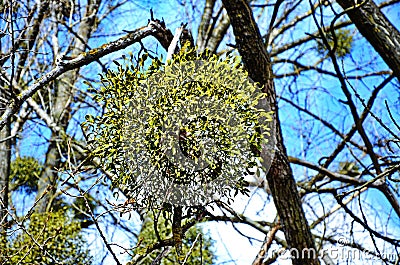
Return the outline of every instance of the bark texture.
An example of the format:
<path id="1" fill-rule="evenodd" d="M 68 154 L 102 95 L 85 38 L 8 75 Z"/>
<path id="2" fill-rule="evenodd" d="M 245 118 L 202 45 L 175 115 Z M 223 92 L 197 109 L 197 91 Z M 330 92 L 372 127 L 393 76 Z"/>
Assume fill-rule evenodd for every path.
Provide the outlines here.
<path id="1" fill-rule="evenodd" d="M 8 205 L 10 165 L 11 161 L 11 141 L 10 137 L 11 133 L 10 122 L 8 121 L 4 127 L 0 131 L 0 201 L 0 241 L 2 238 L 2 234 L 6 229 L 5 225 L 7 224 Z M 6 96 L 4 92 L 4 86 L 0 86 L 0 115 L 1 115 L 5 105 L 2 101 Z"/>
<path id="2" fill-rule="evenodd" d="M 295 249 L 301 254 L 303 250 L 307 253 L 306 249 L 311 249 L 315 250 L 314 241 L 303 210 L 301 201 L 291 169 L 288 161 L 285 147 L 283 143 L 280 126 L 278 118 L 278 111 L 273 77 L 272 66 L 269 55 L 266 51 L 258 27 L 255 22 L 252 12 L 246 0 L 222 0 L 223 4 L 230 18 L 236 40 L 236 45 L 242 57 L 246 69 L 252 79 L 262 85 L 264 90 L 268 95 L 267 104 L 267 108 L 273 110 L 276 129 L 276 153 L 270 170 L 267 175 L 267 179 L 274 201 L 276 207 L 282 223 L 285 236 L 290 249 Z M 320 263 L 316 257 L 306 255 L 293 258 L 293 265 L 316 265 Z"/>
<path id="3" fill-rule="evenodd" d="M 357 5 L 356 2 L 352 0 L 339 0 L 337 1 L 344 10 L 347 10 L 348 15 L 360 32 L 381 56 L 386 63 L 392 70 L 399 81 L 400 81 L 400 32 L 395 27 L 381 11 L 377 5 L 372 0 L 360 1 L 357 1 L 362 3 Z"/>
<path id="4" fill-rule="evenodd" d="M 55 169 L 60 167 L 62 159 L 61 160 L 60 150 L 64 148 L 59 148 L 58 143 L 62 142 L 63 135 L 57 132 L 53 132 L 51 138 L 51 142 L 47 151 L 45 165 L 38 183 L 38 192 L 37 197 L 39 198 L 45 193 L 47 194 L 40 200 L 36 209 L 37 212 L 45 212 L 49 211 L 53 201 L 55 198 L 55 193 L 58 173 Z M 66 131 L 70 117 L 71 104 L 73 104 L 74 86 L 78 79 L 79 75 L 79 67 L 75 70 L 65 73 L 59 81 L 55 83 L 56 91 L 56 95 L 52 111 L 53 113 L 53 120 L 57 122 L 57 125 Z M 100 6 L 101 0 L 89 0 L 86 10 L 85 19 L 81 22 L 77 34 L 77 38 L 73 41 L 75 42 L 72 48 L 71 54 L 72 58 L 77 56 L 86 50 L 88 41 L 91 35 L 97 27 L 96 22 L 97 13 Z"/>

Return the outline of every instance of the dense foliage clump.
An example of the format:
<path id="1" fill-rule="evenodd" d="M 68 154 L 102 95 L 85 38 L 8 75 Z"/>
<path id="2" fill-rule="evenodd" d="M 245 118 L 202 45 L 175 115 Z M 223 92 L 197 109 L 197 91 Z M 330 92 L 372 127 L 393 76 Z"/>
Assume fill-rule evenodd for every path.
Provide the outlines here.
<path id="1" fill-rule="evenodd" d="M 54 212 L 47 212 L 42 214 L 36 213 L 31 214 L 30 221 L 17 230 L 17 236 L 6 243 L 2 242 L 1 248 L 3 252 L 0 256 L 0 260 L 4 259 L 5 264 L 30 264 L 34 265 L 53 264 L 78 265 L 84 265 L 91 264 L 92 260 L 87 248 L 87 243 L 80 233 L 81 229 L 80 222 L 72 221 L 65 211 L 60 211 Z"/>
<path id="2" fill-rule="evenodd" d="M 214 264 L 216 258 L 214 252 L 214 240 L 207 234 L 202 231 L 202 227 L 196 225 L 190 228 L 185 234 L 182 244 L 182 250 L 187 260 L 187 264 L 201 264 L 205 265 Z M 149 247 L 158 242 L 158 237 L 167 238 L 171 238 L 173 233 L 171 223 L 171 215 L 160 211 L 154 211 L 147 214 L 143 225 L 140 232 L 137 244 L 134 249 L 134 254 L 144 255 Z M 175 252 L 172 248 L 170 248 L 161 262 L 162 265 L 172 265 L 179 264 L 179 261 Z M 150 265 L 157 256 L 161 254 L 162 250 L 152 251 L 151 255 L 147 255 L 144 259 L 139 262 L 144 265 Z"/>
<path id="3" fill-rule="evenodd" d="M 39 161 L 32 157 L 18 157 L 12 161 L 11 165 L 10 174 L 10 189 L 14 191 L 20 189 L 29 194 L 36 192 L 38 188 L 38 181 L 42 168 L 42 166 Z"/>
<path id="4" fill-rule="evenodd" d="M 145 206 L 167 202 L 175 204 L 198 205 L 210 200 L 210 196 L 229 197 L 231 191 L 247 193 L 246 184 L 243 177 L 246 169 L 257 165 L 257 152 L 266 141 L 268 133 L 268 123 L 271 114 L 258 107 L 259 101 L 265 97 L 248 77 L 241 65 L 238 57 L 228 57 L 222 59 L 214 55 L 196 55 L 193 49 L 184 48 L 173 59 L 166 64 L 155 58 L 148 67 L 144 67 L 147 56 L 141 58 L 135 67 L 130 59 L 122 67 L 117 61 L 118 69 L 114 71 L 109 70 L 101 76 L 102 88 L 96 91 L 94 99 L 104 105 L 104 113 L 95 117 L 88 115 L 85 126 L 92 156 L 100 158 L 103 168 L 115 175 L 115 183 L 122 185 L 131 192 L 132 197 Z"/>
<path id="5" fill-rule="evenodd" d="M 334 49 L 335 53 L 337 57 L 342 58 L 350 54 L 353 43 L 353 36 L 350 30 L 344 29 L 339 29 L 335 31 L 335 35 L 334 35 L 330 32 L 326 35 L 328 43 L 331 49 Z M 323 43 L 322 41 L 318 41 L 317 48 L 318 52 L 322 54 L 326 53 L 327 49 Z"/>

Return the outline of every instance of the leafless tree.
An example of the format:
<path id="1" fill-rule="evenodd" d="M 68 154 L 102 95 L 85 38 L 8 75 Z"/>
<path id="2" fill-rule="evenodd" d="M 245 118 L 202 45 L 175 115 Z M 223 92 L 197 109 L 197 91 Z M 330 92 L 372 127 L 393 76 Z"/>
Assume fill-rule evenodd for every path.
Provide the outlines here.
<path id="1" fill-rule="evenodd" d="M 206 50 L 222 55 L 233 50 L 239 53 L 249 76 L 261 86 L 268 95 L 267 105 L 274 113 L 276 132 L 276 155 L 264 181 L 252 183 L 252 194 L 245 209 L 255 207 L 256 196 L 265 202 L 261 213 L 275 207 L 277 214 L 271 218 L 252 214 L 221 202 L 217 203 L 218 213 L 206 207 L 194 222 L 188 222 L 183 231 L 198 222 L 225 222 L 248 225 L 266 236 L 254 253 L 254 264 L 279 264 L 282 257 L 275 249 L 315 250 L 319 255 L 293 257 L 293 264 L 337 264 L 359 264 L 360 260 L 335 256 L 326 249 L 339 249 L 374 257 L 370 264 L 398 264 L 400 242 L 399 163 L 399 85 L 400 67 L 398 19 L 393 12 L 399 5 L 397 0 L 383 2 L 363 1 L 249 1 L 239 0 L 174 2 L 175 8 L 167 12 L 172 19 L 165 17 L 165 21 L 157 19 L 157 2 L 149 2 L 156 14 L 139 7 L 124 9 L 127 5 L 144 3 L 129 1 L 61 1 L 44 0 L 40 1 L 9 1 L 1 3 L 0 106 L 0 232 L 4 240 L 9 229 L 30 216 L 31 212 L 42 213 L 53 211 L 59 196 L 84 198 L 86 207 L 82 211 L 87 218 L 86 227 L 95 229 L 103 243 L 104 251 L 119 265 L 124 259 L 117 249 L 129 254 L 135 250 L 121 246 L 102 230 L 103 225 L 123 231 L 135 241 L 138 234 L 132 228 L 133 222 L 120 217 L 133 211 L 131 200 L 111 199 L 110 181 L 115 177 L 108 171 L 98 172 L 98 160 L 85 161 L 85 144 L 78 128 L 85 113 L 101 110 L 91 99 L 83 80 L 94 82 L 97 77 L 90 73 L 98 73 L 110 67 L 108 63 L 135 45 L 134 54 L 149 51 L 155 56 L 168 50 L 173 38 L 174 28 L 189 21 L 186 29 L 192 30 L 198 52 Z M 19 146 L 28 136 L 45 140 L 43 163 L 32 206 L 28 212 L 19 217 L 11 196 L 10 169 L 12 160 L 20 156 Z M 175 243 L 172 239 L 158 234 L 158 242 L 148 247 L 146 252 L 134 255 L 130 259 L 133 264 L 139 264 L 144 257 L 162 249 L 156 260 L 161 260 Z M 124 14 L 141 16 L 128 32 L 114 32 L 110 20 Z M 94 204 L 99 208 L 95 212 L 85 195 L 96 194 Z M 33 137 L 31 133 L 43 131 L 43 136 Z M 248 235 L 249 240 L 257 241 Z"/>

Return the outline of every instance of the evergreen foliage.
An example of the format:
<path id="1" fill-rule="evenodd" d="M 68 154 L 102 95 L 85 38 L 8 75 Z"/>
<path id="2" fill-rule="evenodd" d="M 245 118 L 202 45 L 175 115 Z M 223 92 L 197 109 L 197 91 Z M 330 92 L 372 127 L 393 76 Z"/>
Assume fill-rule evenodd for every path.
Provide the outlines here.
<path id="1" fill-rule="evenodd" d="M 10 265 L 19 263 L 20 264 L 40 265 L 55 264 L 76 265 L 84 265 L 91 264 L 92 258 L 87 249 L 87 243 L 80 234 L 81 228 L 79 222 L 74 221 L 68 216 L 66 212 L 60 210 L 56 212 L 47 212 L 42 214 L 34 213 L 30 216 L 30 221 L 23 225 L 24 230 L 18 229 L 18 234 L 15 238 L 10 240 L 7 244 L 2 243 L 1 249 L 5 250 L 0 256 L 0 261 L 4 264 Z"/>
<path id="2" fill-rule="evenodd" d="M 33 157 L 18 157 L 12 161 L 11 165 L 10 174 L 9 179 L 10 177 L 10 189 L 14 191 L 18 189 L 21 189 L 28 194 L 31 194 L 37 191 L 38 188 L 37 183 L 40 173 L 42 169 L 42 165 Z"/>
<path id="3" fill-rule="evenodd" d="M 184 240 L 183 238 L 182 252 L 188 256 L 186 264 L 189 265 L 201 264 L 206 265 L 214 264 L 215 260 L 214 249 L 214 242 L 208 234 L 204 234 L 201 227 L 197 226 L 193 226 L 187 231 Z M 147 248 L 158 241 L 156 233 L 157 233 L 164 238 L 171 237 L 173 233 L 170 220 L 170 214 L 158 211 L 155 211 L 147 216 L 143 226 L 139 235 L 139 241 L 138 245 L 135 249 L 134 254 L 141 254 L 145 253 Z M 172 248 L 160 263 L 163 265 L 172 265 L 179 264 L 179 261 L 175 252 Z M 142 260 L 141 264 L 146 265 L 150 265 L 162 251 L 158 250 L 153 252 Z M 155 222 L 157 225 L 157 229 L 155 229 Z"/>
<path id="4" fill-rule="evenodd" d="M 104 112 L 96 117 L 87 114 L 84 126 L 86 130 L 90 153 L 94 157 L 99 157 L 103 168 L 116 175 L 115 184 L 122 185 L 131 192 L 131 196 L 143 207 L 158 205 L 166 199 L 167 190 L 173 185 L 178 186 L 169 198 L 170 202 L 177 204 L 185 204 L 185 200 L 190 200 L 190 205 L 201 204 L 210 194 L 228 198 L 234 193 L 247 193 L 246 183 L 243 177 L 246 169 L 257 165 L 257 152 L 266 141 L 268 133 L 267 122 L 271 120 L 271 114 L 256 106 L 265 96 L 248 77 L 240 62 L 240 58 L 229 56 L 223 59 L 209 54 L 196 55 L 194 49 L 183 47 L 175 57 L 164 65 L 159 58 L 154 58 L 149 66 L 144 68 L 148 53 L 141 57 L 135 67 L 132 56 L 123 66 L 117 61 L 118 70 L 109 70 L 101 76 L 102 87 L 95 91 L 94 99 L 104 105 Z"/>
<path id="5" fill-rule="evenodd" d="M 333 36 L 331 32 L 327 33 L 327 38 L 329 45 L 331 49 L 335 48 L 335 54 L 340 58 L 342 58 L 349 54 L 350 54 L 353 42 L 353 35 L 352 35 L 350 30 L 346 29 L 339 29 L 335 30 L 335 36 Z M 327 49 L 323 43 L 321 42 L 323 41 L 318 41 L 317 44 L 317 49 L 319 53 L 324 54 L 326 53 Z"/>

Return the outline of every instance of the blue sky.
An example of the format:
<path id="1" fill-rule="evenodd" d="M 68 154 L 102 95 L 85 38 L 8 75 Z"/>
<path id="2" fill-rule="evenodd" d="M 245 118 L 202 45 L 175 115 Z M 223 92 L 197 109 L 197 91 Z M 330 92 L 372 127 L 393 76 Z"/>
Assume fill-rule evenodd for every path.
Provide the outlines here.
<path id="1" fill-rule="evenodd" d="M 311 73 L 304 73 L 295 79 L 287 78 L 276 80 L 277 95 L 289 98 L 294 96 L 296 103 L 307 108 L 311 111 L 324 117 L 338 126 L 346 127 L 353 122 L 346 107 L 338 99 L 345 100 L 336 78 L 329 78 L 319 79 Z M 295 110 L 285 103 L 281 103 L 280 118 L 283 125 L 283 132 L 285 136 L 285 141 L 289 154 L 298 157 L 317 163 L 319 158 L 328 154 L 339 138 L 325 130 L 320 131 L 320 124 Z M 188 22 L 190 27 L 194 30 L 193 34 L 196 39 L 199 16 L 202 11 L 202 3 L 193 9 L 171 0 L 172 1 L 135 1 L 125 6 L 125 11 L 112 20 L 107 20 L 104 25 L 104 33 L 110 32 L 121 33 L 125 30 L 132 30 L 144 25 L 150 16 L 148 9 L 153 8 L 156 18 L 164 18 L 168 27 L 174 32 L 176 27 L 180 26 L 181 22 Z M 216 250 L 219 257 L 218 262 L 222 264 L 249 264 L 255 257 L 260 245 L 263 235 L 250 228 L 241 226 L 241 231 L 257 239 L 251 242 L 237 233 L 231 224 L 212 224 L 202 226 L 217 240 Z M 345 58 L 344 69 L 352 69 L 358 65 L 361 69 L 351 72 L 354 74 L 384 68 L 381 60 L 363 38 L 357 37 L 353 49 L 356 62 L 351 57 Z M 50 135 L 49 130 L 43 126 L 27 123 L 32 128 L 26 133 L 26 137 L 21 143 L 21 156 L 34 156 L 43 161 L 48 139 Z M 246 213 L 255 219 L 273 219 L 275 211 L 271 203 L 261 211 L 265 194 L 258 194 L 252 202 L 252 206 L 246 209 Z M 382 77 L 369 77 L 366 84 L 354 79 L 351 82 L 362 97 L 368 96 L 368 90 L 382 82 Z M 398 88 L 393 85 L 379 95 L 381 103 L 385 99 L 398 108 L 400 102 Z M 286 37 L 295 39 L 315 30 L 315 26 L 305 21 L 300 31 L 296 31 Z M 383 212 L 389 208 L 385 199 L 376 192 L 371 191 L 366 195 L 367 201 L 379 200 Z M 147 48 L 159 54 L 166 54 L 161 45 L 155 45 L 154 38 L 146 38 L 143 42 Z M 131 52 L 135 53 L 140 48 L 137 44 L 101 60 L 107 64 L 110 58 L 118 58 L 122 54 Z M 82 69 L 81 73 L 94 79 L 98 78 L 97 74 L 98 66 L 93 64 Z M 74 132 L 81 133 L 78 125 L 86 113 L 79 111 L 75 117 L 76 123 L 69 128 L 70 133 Z M 89 46 L 94 47 L 99 46 L 105 42 L 118 38 L 118 36 L 94 38 Z M 314 173 L 294 165 L 295 176 L 299 179 L 310 176 Z M 382 116 L 385 122 L 389 123 L 388 115 L 383 105 L 377 105 L 374 110 Z M 370 117 L 365 123 L 369 131 L 381 130 Z M 234 207 L 241 212 L 246 204 L 246 198 L 239 197 Z M 392 8 L 388 15 L 391 20 L 398 22 L 400 11 Z M 302 57 L 304 61 L 317 59 L 317 54 L 309 50 L 309 55 Z M 376 62 L 367 69 L 363 68 L 364 64 L 372 59 Z M 329 60 L 323 64 L 325 69 L 332 70 Z M 275 66 L 276 73 L 287 69 L 280 68 L 280 64 Z M 280 56 L 291 59 L 290 51 Z M 232 33 L 226 42 L 233 43 Z M 395 222 L 389 225 L 399 228 L 399 223 Z M 342 160 L 350 158 L 348 153 L 343 155 Z M 297 91 L 295 95 L 291 92 L 290 85 Z M 315 42 L 304 48 L 311 49 Z M 265 27 L 267 21 L 259 21 Z M 236 262 L 222 263 L 231 259 Z M 301 152 L 308 146 L 307 153 Z M 86 90 L 84 83 L 79 86 Z M 356 31 L 352 25 L 349 30 Z M 301 129 L 305 133 L 297 133 Z M 358 101 L 358 107 L 362 104 Z"/>

